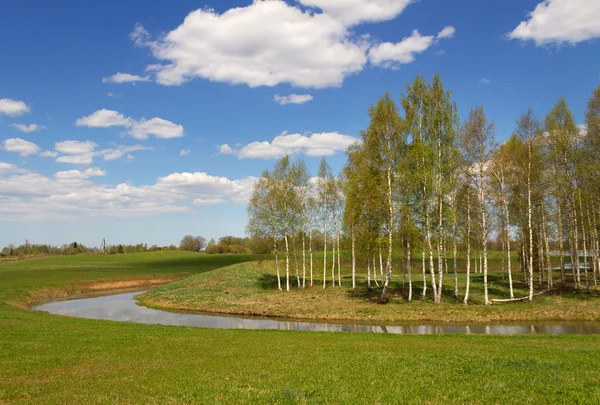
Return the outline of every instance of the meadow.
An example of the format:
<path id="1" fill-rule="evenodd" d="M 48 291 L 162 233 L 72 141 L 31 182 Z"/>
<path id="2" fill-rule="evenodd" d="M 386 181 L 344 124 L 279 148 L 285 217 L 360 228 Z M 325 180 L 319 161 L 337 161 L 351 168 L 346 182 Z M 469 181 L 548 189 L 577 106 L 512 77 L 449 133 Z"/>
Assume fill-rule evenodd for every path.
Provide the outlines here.
<path id="1" fill-rule="evenodd" d="M 468 335 L 414 336 L 203 329 L 79 319 L 30 311 L 31 302 L 107 287 L 140 286 L 179 280 L 201 273 L 235 271 L 253 256 L 213 256 L 182 252 L 157 252 L 113 256 L 89 255 L 0 263 L 0 403 L 384 403 L 596 403 L 600 397 L 600 382 L 597 371 L 600 358 L 600 338 L 589 335 L 476 336 Z"/>

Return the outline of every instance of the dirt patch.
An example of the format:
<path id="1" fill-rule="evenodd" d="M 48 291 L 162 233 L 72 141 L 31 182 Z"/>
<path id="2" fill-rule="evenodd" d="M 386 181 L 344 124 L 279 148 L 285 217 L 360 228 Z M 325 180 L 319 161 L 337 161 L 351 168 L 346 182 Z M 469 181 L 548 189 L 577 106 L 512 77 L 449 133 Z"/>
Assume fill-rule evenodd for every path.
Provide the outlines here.
<path id="1" fill-rule="evenodd" d="M 169 283 L 175 279 L 169 278 L 162 278 L 160 279 L 132 280 L 114 281 L 97 283 L 85 286 L 85 291 L 91 291 L 110 290 L 132 288 L 136 287 L 153 286 Z"/>

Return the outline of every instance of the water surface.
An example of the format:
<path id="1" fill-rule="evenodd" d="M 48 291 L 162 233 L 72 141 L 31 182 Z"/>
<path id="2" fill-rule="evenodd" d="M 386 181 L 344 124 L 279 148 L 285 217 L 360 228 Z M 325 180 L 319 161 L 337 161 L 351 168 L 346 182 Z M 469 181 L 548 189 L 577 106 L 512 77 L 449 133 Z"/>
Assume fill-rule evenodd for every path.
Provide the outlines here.
<path id="1" fill-rule="evenodd" d="M 431 324 L 381 325 L 342 323 L 329 323 L 271 319 L 234 317 L 167 312 L 138 305 L 134 297 L 142 292 L 138 291 L 92 298 L 85 298 L 52 302 L 36 306 L 35 310 L 44 311 L 54 314 L 84 318 L 153 324 L 188 326 L 223 329 L 265 329 L 338 332 L 384 333 L 414 335 L 435 334 L 477 334 L 496 335 L 519 334 L 600 334 L 600 323 L 588 322 L 566 322 L 562 321 L 478 324 Z"/>

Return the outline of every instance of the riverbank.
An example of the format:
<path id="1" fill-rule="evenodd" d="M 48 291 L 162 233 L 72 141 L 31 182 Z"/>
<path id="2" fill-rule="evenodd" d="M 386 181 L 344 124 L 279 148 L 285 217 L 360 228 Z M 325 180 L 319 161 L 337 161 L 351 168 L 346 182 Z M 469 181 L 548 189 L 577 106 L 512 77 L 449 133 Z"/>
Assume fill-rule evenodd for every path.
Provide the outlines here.
<path id="1" fill-rule="evenodd" d="M 432 304 L 430 284 L 425 299 L 421 298 L 423 283 L 421 274 L 413 274 L 413 302 L 408 302 L 408 285 L 402 285 L 402 275 L 394 275 L 390 290 L 391 301 L 385 305 L 377 305 L 376 301 L 382 291 L 379 287 L 367 288 L 365 274 L 358 274 L 357 289 L 351 289 L 351 276 L 348 272 L 349 266 L 345 266 L 342 274 L 343 288 L 333 287 L 329 283 L 326 289 L 322 289 L 322 271 L 314 276 L 314 286 L 299 290 L 295 277 L 291 282 L 291 291 L 277 291 L 275 264 L 270 261 L 244 263 L 198 275 L 154 289 L 138 297 L 141 304 L 152 308 L 206 313 L 293 319 L 298 320 L 335 321 L 395 324 L 410 322 L 467 323 L 531 321 L 600 321 L 600 294 L 594 290 L 589 293 L 576 293 L 569 285 L 557 287 L 548 293 L 534 297 L 533 305 L 527 302 L 501 303 L 486 307 L 483 303 L 483 274 L 471 274 L 469 306 L 462 305 L 467 275 L 459 273 L 459 298 L 454 297 L 453 274 L 445 275 L 442 305 Z M 503 282 L 498 262 L 491 262 L 488 278 L 490 298 L 509 298 L 507 277 Z M 521 274 L 514 273 L 514 293 L 517 298 L 527 296 L 528 289 Z M 322 269 L 322 261 L 315 261 L 314 268 Z M 558 280 L 558 272 L 553 276 Z"/>

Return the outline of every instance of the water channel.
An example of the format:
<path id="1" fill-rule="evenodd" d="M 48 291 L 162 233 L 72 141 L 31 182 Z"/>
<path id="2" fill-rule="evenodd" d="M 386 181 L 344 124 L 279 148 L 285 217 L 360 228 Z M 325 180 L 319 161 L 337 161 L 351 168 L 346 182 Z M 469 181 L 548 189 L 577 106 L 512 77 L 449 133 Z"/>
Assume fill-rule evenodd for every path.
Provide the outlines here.
<path id="1" fill-rule="evenodd" d="M 580 322 L 562 321 L 472 324 L 420 324 L 388 325 L 314 322 L 309 321 L 221 316 L 189 313 L 177 313 L 153 309 L 138 305 L 135 296 L 143 292 L 137 291 L 97 297 L 88 297 L 50 302 L 36 306 L 35 310 L 47 312 L 53 314 L 84 318 L 153 324 L 172 325 L 224 329 L 289 330 L 333 332 L 382 333 L 411 335 L 456 334 L 514 335 L 519 334 L 600 334 L 600 322 Z"/>

